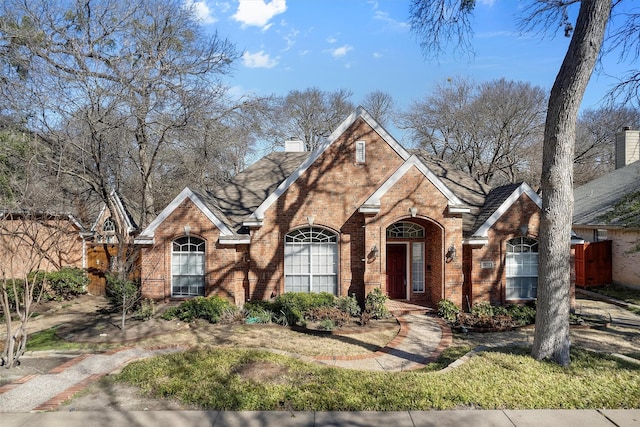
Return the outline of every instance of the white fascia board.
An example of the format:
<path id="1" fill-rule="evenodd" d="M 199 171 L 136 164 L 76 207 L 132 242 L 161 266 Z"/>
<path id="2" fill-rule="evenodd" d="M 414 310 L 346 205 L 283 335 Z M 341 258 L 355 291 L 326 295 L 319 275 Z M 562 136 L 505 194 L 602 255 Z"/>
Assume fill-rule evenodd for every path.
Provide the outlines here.
<path id="1" fill-rule="evenodd" d="M 107 208 L 107 207 L 106 203 L 103 203 L 102 210 L 101 208 L 100 212 L 96 218 L 91 228 L 92 233 L 93 232 L 95 231 L 97 226 L 100 219 L 104 214 Z"/>
<path id="2" fill-rule="evenodd" d="M 362 118 L 373 130 L 379 134 L 396 153 L 405 161 L 410 158 L 410 154 L 361 106 L 360 106 L 352 113 L 324 140 L 296 170 L 276 188 L 249 217 L 247 221 L 243 222 L 243 225 L 261 227 L 266 210 L 314 163 L 334 141 L 344 134 L 349 127 L 353 125 L 358 118 Z"/>
<path id="3" fill-rule="evenodd" d="M 175 197 L 171 203 L 157 216 L 139 236 L 137 240 L 153 239 L 155 231 L 159 225 L 167 219 L 170 215 L 185 199 L 189 198 L 212 223 L 220 230 L 221 236 L 233 235 L 233 233 L 220 219 L 216 217 L 196 195 L 187 186 L 179 195 Z"/>
<path id="4" fill-rule="evenodd" d="M 457 214 L 470 213 L 471 211 L 470 207 L 463 206 L 449 205 L 448 208 L 448 212 L 451 214 Z"/>
<path id="5" fill-rule="evenodd" d="M 155 239 L 153 238 L 142 237 L 137 237 L 135 238 L 134 239 L 134 244 L 137 245 L 154 245 L 155 243 Z"/>
<path id="6" fill-rule="evenodd" d="M 451 209 L 461 209 L 464 203 L 452 192 L 444 184 L 426 165 L 419 160 L 417 156 L 412 155 L 364 202 L 362 206 L 379 206 L 382 198 L 412 167 L 416 167 L 447 199 Z"/>
<path id="7" fill-rule="evenodd" d="M 251 240 L 250 236 L 246 235 L 242 235 L 240 236 L 220 236 L 218 240 L 220 244 L 225 245 L 229 245 L 250 244 Z"/>
<path id="8" fill-rule="evenodd" d="M 478 229 L 474 234 L 474 238 L 475 236 L 483 237 L 487 236 L 488 231 L 507 210 L 525 193 L 541 210 L 542 206 L 542 200 L 538 194 L 527 184 L 523 182 L 501 205 Z"/>
<path id="9" fill-rule="evenodd" d="M 359 213 L 368 214 L 376 214 L 380 212 L 380 205 L 363 205 L 358 209 Z"/>
<path id="10" fill-rule="evenodd" d="M 113 190 L 111 196 L 112 197 L 114 198 L 116 207 L 120 211 L 119 213 L 126 223 L 127 227 L 127 233 L 131 233 L 134 229 L 133 224 L 132 224 L 124 206 L 122 203 L 122 201 L 115 190 Z"/>
<path id="11" fill-rule="evenodd" d="M 473 236 L 471 237 L 463 240 L 463 244 L 467 245 L 482 246 L 486 245 L 488 242 L 488 237 L 479 237 Z"/>

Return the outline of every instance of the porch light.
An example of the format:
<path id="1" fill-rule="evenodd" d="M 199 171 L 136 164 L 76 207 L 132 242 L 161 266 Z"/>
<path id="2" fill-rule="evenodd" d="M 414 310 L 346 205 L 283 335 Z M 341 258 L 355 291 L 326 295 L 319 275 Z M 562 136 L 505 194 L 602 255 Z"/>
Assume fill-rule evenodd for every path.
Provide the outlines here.
<path id="1" fill-rule="evenodd" d="M 191 227 L 190 225 L 186 225 L 182 228 L 184 228 L 184 232 L 187 237 L 190 235 Z"/>
<path id="2" fill-rule="evenodd" d="M 451 244 L 446 253 L 445 256 L 448 262 L 449 261 L 453 261 L 456 257 L 457 250 L 453 244 Z"/>
<path id="3" fill-rule="evenodd" d="M 372 260 L 376 259 L 379 253 L 379 250 L 375 244 L 371 249 L 368 256 L 369 259 Z"/>

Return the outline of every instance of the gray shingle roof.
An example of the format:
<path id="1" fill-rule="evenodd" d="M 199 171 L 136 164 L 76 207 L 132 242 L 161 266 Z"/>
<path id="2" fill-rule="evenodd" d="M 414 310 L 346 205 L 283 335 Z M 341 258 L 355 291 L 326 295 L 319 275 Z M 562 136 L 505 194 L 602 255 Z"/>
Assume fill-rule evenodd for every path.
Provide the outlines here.
<path id="1" fill-rule="evenodd" d="M 618 207 L 628 195 L 637 195 L 640 190 L 640 160 L 611 172 L 580 187 L 574 189 L 574 210 L 573 225 L 628 227 L 638 227 L 638 214 L 625 212 Z"/>
<path id="2" fill-rule="evenodd" d="M 295 170 L 310 154 L 309 152 L 273 152 L 262 158 L 221 186 L 205 196 L 201 193 L 203 202 L 212 207 L 212 212 L 218 216 L 218 212 L 222 215 L 220 219 L 229 225 L 232 230 L 239 233 L 243 221 L 277 188 L 279 184 L 292 174 Z"/>

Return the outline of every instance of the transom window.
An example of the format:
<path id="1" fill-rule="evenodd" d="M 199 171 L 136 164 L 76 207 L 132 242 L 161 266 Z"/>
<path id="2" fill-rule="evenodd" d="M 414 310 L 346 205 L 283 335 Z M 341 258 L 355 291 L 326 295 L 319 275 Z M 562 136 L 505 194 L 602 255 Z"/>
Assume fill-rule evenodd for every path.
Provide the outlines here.
<path id="1" fill-rule="evenodd" d="M 404 238 L 408 239 L 417 238 L 424 238 L 424 228 L 415 223 L 409 222 L 398 222 L 393 224 L 387 228 L 387 238 Z"/>
<path id="2" fill-rule="evenodd" d="M 204 295 L 204 264 L 205 244 L 204 240 L 190 236 L 186 236 L 174 240 L 172 246 L 172 296 L 177 297 L 187 297 Z"/>
<path id="3" fill-rule="evenodd" d="M 317 227 L 308 227 L 291 231 L 285 237 L 285 292 L 327 292 L 337 295 L 337 266 L 338 262 L 337 241 L 337 235 L 329 230 Z"/>
<path id="4" fill-rule="evenodd" d="M 534 239 L 526 237 L 518 237 L 507 241 L 506 268 L 507 285 L 506 288 L 506 299 L 535 299 L 537 295 L 538 257 L 538 242 Z"/>

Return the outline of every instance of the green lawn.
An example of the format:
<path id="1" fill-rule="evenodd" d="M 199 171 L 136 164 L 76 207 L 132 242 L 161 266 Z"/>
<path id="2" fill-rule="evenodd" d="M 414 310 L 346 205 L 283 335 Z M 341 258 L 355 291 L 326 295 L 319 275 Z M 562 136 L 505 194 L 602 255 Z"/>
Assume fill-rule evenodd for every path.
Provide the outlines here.
<path id="1" fill-rule="evenodd" d="M 537 362 L 528 356 L 529 348 L 514 348 L 481 353 L 462 366 L 445 373 L 431 372 L 427 369 L 418 371 L 389 373 L 355 371 L 323 367 L 263 351 L 218 348 L 193 350 L 132 363 L 112 379 L 141 387 L 143 391 L 158 396 L 169 396 L 207 409 L 218 410 L 418 410 L 463 408 L 640 408 L 640 366 L 579 349 L 572 349 L 572 366 L 567 369 L 545 362 Z M 445 359 L 457 358 L 455 347 Z"/>
<path id="2" fill-rule="evenodd" d="M 609 286 L 605 286 L 589 289 L 589 290 L 605 295 L 609 296 L 616 299 L 640 306 L 640 290 L 630 288 L 617 285 L 611 285 Z"/>

